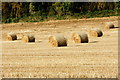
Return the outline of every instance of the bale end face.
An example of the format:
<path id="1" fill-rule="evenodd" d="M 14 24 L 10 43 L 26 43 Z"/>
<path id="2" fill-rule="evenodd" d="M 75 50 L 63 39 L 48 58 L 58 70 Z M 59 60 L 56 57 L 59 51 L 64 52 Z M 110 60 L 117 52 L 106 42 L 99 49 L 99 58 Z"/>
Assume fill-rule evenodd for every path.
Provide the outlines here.
<path id="1" fill-rule="evenodd" d="M 28 36 L 23 36 L 22 39 L 23 42 L 29 42 Z"/>
<path id="2" fill-rule="evenodd" d="M 14 33 L 8 33 L 6 37 L 6 40 L 9 41 L 17 40 L 17 35 Z"/>
<path id="3" fill-rule="evenodd" d="M 72 36 L 72 40 L 76 43 L 88 43 L 89 42 L 88 37 L 86 33 L 81 32 L 79 33 L 73 33 Z"/>
<path id="4" fill-rule="evenodd" d="M 22 40 L 24 42 L 35 42 L 35 37 L 32 35 L 23 35 Z"/>
<path id="5" fill-rule="evenodd" d="M 67 46 L 67 42 L 66 38 L 62 35 L 58 35 L 54 36 L 50 36 L 49 39 L 49 43 L 54 47 L 58 47 Z"/>
<path id="6" fill-rule="evenodd" d="M 54 36 L 50 36 L 49 39 L 49 43 L 54 47 L 58 47 L 59 46 L 57 41 Z"/>
<path id="7" fill-rule="evenodd" d="M 76 43 L 81 43 L 81 40 L 79 35 L 75 33 L 73 33 L 72 38 L 72 40 Z"/>

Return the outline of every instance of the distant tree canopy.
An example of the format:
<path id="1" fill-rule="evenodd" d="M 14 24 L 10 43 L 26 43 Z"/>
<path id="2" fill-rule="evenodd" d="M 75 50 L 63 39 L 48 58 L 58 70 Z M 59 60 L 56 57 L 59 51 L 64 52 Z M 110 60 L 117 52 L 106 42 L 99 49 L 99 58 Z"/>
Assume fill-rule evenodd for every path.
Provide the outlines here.
<path id="1" fill-rule="evenodd" d="M 58 16 L 67 15 L 74 15 L 74 13 L 85 13 L 95 11 L 106 10 L 110 10 L 117 9 L 119 6 L 117 2 L 3 2 L 2 5 L 2 9 L 3 23 L 6 19 L 11 18 L 17 18 L 22 17 L 35 15 L 42 16 L 47 16 L 54 15 Z"/>

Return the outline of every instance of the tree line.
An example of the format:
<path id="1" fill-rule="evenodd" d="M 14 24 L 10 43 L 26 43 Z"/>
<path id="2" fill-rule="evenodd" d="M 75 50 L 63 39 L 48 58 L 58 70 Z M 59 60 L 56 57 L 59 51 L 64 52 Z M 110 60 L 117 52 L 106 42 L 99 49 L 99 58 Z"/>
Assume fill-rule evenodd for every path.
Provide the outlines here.
<path id="1" fill-rule="evenodd" d="M 23 17 L 36 15 L 39 16 L 54 16 L 52 15 L 58 16 L 69 15 L 71 16 L 75 14 L 83 14 L 89 12 L 99 11 L 104 10 L 111 10 L 118 9 L 119 7 L 119 3 L 117 2 L 3 2 L 2 5 L 2 20 L 4 23 L 7 19 L 12 18 L 21 18 Z"/>

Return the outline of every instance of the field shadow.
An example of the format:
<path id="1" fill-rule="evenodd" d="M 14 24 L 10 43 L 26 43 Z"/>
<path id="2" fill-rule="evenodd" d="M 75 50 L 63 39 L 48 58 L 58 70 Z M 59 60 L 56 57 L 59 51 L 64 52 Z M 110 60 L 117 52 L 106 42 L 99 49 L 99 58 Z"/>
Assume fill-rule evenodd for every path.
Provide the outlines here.
<path id="1" fill-rule="evenodd" d="M 87 45 L 89 43 L 76 43 L 75 46 Z"/>
<path id="2" fill-rule="evenodd" d="M 58 48 L 58 49 L 62 49 L 62 48 L 68 48 L 68 46 L 58 46 L 58 47 L 56 47 L 56 48 Z M 54 48 L 55 48 L 55 47 Z"/>
<path id="3" fill-rule="evenodd" d="M 98 41 L 91 41 L 93 42 L 89 42 L 92 43 L 98 43 Z"/>
<path id="4" fill-rule="evenodd" d="M 118 28 L 120 27 L 116 27 L 114 28 Z"/>
<path id="5" fill-rule="evenodd" d="M 58 46 L 58 48 L 65 48 L 69 46 L 67 45 L 61 45 L 63 46 Z"/>
<path id="6" fill-rule="evenodd" d="M 115 29 L 120 27 L 113 27 L 115 28 L 111 28 L 111 29 Z"/>

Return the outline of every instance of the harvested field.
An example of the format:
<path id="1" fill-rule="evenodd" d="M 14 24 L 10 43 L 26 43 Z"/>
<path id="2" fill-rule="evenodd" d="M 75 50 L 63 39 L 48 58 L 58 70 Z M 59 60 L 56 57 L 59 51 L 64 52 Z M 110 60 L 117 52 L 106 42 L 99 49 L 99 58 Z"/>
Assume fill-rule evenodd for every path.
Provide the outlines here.
<path id="1" fill-rule="evenodd" d="M 7 41 L 3 40 L 2 43 L 2 54 L 2 67 L 3 65 L 2 77 L 6 78 L 11 77 L 16 77 L 23 78 L 27 77 L 42 78 L 114 78 L 118 77 L 118 28 L 111 29 L 107 30 L 104 29 L 104 23 L 106 22 L 110 22 L 114 23 L 115 27 L 118 27 L 118 17 L 105 17 L 101 18 L 84 19 L 70 20 L 64 20 L 58 21 L 60 20 L 46 22 L 30 23 L 19 23 L 3 24 L 2 31 L 3 36 L 7 33 L 12 32 L 16 33 L 18 38 L 18 40 L 12 41 Z M 71 39 L 72 33 L 75 32 L 83 31 L 87 31 L 92 28 L 100 28 L 104 33 L 105 34 L 101 37 L 92 37 L 88 36 L 89 38 L 89 43 L 83 43 L 85 44 L 79 43 L 74 43 Z M 68 40 L 68 45 L 63 47 L 52 47 L 49 43 L 49 36 L 52 35 L 59 34 L 57 33 L 62 33 Z M 24 43 L 20 40 L 23 34 L 31 34 L 35 35 L 35 42 L 33 43 Z M 56 25 L 55 27 L 49 26 L 51 25 Z"/>

